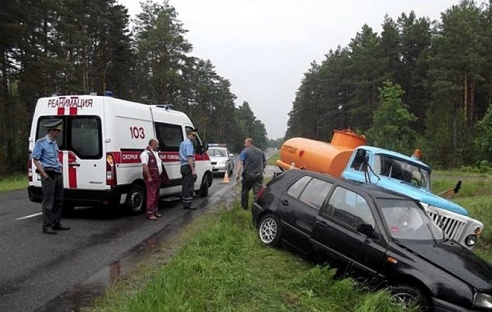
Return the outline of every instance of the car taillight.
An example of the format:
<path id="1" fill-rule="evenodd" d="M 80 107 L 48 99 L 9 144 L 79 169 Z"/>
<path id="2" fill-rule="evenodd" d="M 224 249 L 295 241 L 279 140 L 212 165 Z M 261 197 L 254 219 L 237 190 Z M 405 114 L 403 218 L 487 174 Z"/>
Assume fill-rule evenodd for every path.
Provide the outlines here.
<path id="1" fill-rule="evenodd" d="M 114 159 L 114 158 L 113 154 L 109 153 L 108 153 L 106 157 L 106 184 L 110 186 L 115 186 L 117 185 L 116 174 Z"/>
<path id="2" fill-rule="evenodd" d="M 266 188 L 265 186 L 262 186 L 258 193 L 257 198 L 257 200 L 261 199 L 263 195 Z"/>
<path id="3" fill-rule="evenodd" d="M 27 165 L 28 182 L 32 182 L 33 178 L 32 165 L 32 161 L 30 155 L 29 156 L 29 157 Z"/>

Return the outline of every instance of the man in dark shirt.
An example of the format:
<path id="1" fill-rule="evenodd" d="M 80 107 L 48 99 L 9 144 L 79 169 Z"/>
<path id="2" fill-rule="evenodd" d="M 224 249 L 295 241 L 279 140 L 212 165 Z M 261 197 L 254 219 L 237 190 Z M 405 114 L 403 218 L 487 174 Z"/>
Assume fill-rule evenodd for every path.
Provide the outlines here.
<path id="1" fill-rule="evenodd" d="M 249 205 L 249 192 L 253 188 L 254 198 L 256 200 L 258 193 L 262 186 L 264 169 L 266 166 L 266 158 L 264 153 L 259 149 L 254 146 L 254 142 L 252 138 L 247 138 L 244 143 L 245 148 L 240 153 L 237 169 L 236 181 L 239 181 L 242 169 L 241 207 L 244 209 L 248 209 Z"/>

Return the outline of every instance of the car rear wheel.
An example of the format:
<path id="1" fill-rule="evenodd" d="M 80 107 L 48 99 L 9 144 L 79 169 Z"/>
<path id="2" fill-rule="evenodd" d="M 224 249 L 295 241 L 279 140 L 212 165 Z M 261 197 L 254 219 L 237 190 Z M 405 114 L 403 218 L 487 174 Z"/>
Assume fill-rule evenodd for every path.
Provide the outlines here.
<path id="1" fill-rule="evenodd" d="M 234 165 L 231 163 L 228 167 L 228 175 L 230 178 L 233 174 Z"/>
<path id="2" fill-rule="evenodd" d="M 432 310 L 429 299 L 424 293 L 421 289 L 416 286 L 407 284 L 403 284 L 391 287 L 391 297 L 395 303 L 407 309 L 414 307 L 418 307 L 418 311 L 430 311 Z"/>
<path id="3" fill-rule="evenodd" d="M 271 214 L 266 214 L 261 220 L 258 227 L 258 232 L 260 239 L 265 245 L 272 246 L 278 246 L 280 242 L 281 236 L 281 226 L 279 220 L 275 215 Z"/>

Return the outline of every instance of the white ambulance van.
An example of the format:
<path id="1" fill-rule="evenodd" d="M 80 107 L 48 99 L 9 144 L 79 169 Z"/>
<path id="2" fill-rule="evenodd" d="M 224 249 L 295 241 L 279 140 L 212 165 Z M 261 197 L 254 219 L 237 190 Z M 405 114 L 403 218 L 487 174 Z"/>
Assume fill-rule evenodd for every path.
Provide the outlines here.
<path id="1" fill-rule="evenodd" d="M 40 98 L 37 103 L 34 114 L 29 139 L 29 150 L 31 154 L 36 141 L 48 134 L 43 125 L 52 115 L 63 120 L 63 130 L 57 141 L 60 151 L 59 158 L 63 165 L 64 187 L 64 212 L 70 211 L 74 206 L 95 205 L 125 205 L 131 212 L 136 214 L 145 210 L 146 202 L 145 184 L 143 180 L 140 153 L 147 147 L 149 139 L 156 137 L 159 141 L 159 153 L 171 182 L 161 187 L 160 196 L 181 196 L 181 182 L 180 165 L 178 152 L 180 143 L 185 139 L 187 127 L 194 127 L 191 121 L 185 113 L 173 110 L 170 105 L 146 105 L 106 96 L 80 95 L 78 96 L 57 96 Z M 195 143 L 195 156 L 197 176 L 195 183 L 195 193 L 203 197 L 208 196 L 208 192 L 213 180 L 211 162 L 206 152 L 206 148 L 198 136 Z M 41 202 L 41 178 L 34 165 L 32 159 L 28 160 L 28 176 L 29 180 L 28 193 L 31 201 Z"/>

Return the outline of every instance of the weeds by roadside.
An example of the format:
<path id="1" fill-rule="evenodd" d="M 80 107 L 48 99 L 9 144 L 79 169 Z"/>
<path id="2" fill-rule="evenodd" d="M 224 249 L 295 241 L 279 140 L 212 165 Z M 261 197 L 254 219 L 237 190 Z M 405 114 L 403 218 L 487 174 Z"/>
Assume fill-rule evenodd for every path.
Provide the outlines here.
<path id="1" fill-rule="evenodd" d="M 0 179 L 0 192 L 4 192 L 22 189 L 27 188 L 28 182 L 25 174 L 19 174 L 12 176 L 8 177 L 4 177 Z"/>
<path id="2" fill-rule="evenodd" d="M 251 213 L 237 208 L 230 210 L 220 209 L 215 212 L 205 215 L 190 227 L 185 230 L 182 247 L 166 265 L 154 265 L 150 263 L 129 275 L 125 282 L 110 289 L 104 297 L 100 298 L 95 307 L 83 310 L 87 312 L 104 311 L 280 311 L 400 311 L 399 307 L 391 305 L 387 292 L 372 293 L 359 288 L 350 280 L 337 281 L 333 279 L 334 271 L 326 267 L 319 267 L 282 249 L 264 247 L 257 237 L 251 222 Z M 146 272 L 146 278 L 142 280 L 142 272 Z"/>
<path id="3" fill-rule="evenodd" d="M 372 292 L 359 288 L 350 280 L 336 281 L 332 279 L 334 272 L 328 268 L 316 266 L 283 249 L 267 248 L 261 244 L 252 225 L 250 212 L 241 210 L 237 206 L 231 210 L 219 208 L 201 217 L 185 230 L 179 241 L 180 249 L 171 257 L 162 249 L 152 254 L 147 262 L 141 264 L 108 290 L 104 296 L 98 299 L 94 307 L 84 308 L 84 312 L 122 311 L 141 312 L 152 311 L 334 311 L 383 312 L 400 311 L 399 307 L 392 305 L 386 292 Z M 492 180 L 479 178 L 464 181 L 462 188 L 453 200 L 469 210 L 470 216 L 483 222 L 485 230 L 474 251 L 492 264 L 492 204 L 489 198 L 492 191 Z M 0 180 L 0 192 L 25 188 L 28 182 L 24 175 Z M 455 185 L 457 177 L 450 179 L 434 179 L 434 191 L 444 190 Z"/>

